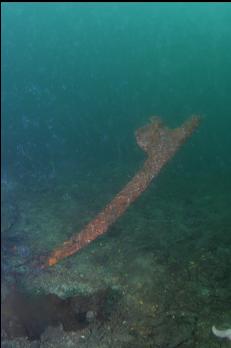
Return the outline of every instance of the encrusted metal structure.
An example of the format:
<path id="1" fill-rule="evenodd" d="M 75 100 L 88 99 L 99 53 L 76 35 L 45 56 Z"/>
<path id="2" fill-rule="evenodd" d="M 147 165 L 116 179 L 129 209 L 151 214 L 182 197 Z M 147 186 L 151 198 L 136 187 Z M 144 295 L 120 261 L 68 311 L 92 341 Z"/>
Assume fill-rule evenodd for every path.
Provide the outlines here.
<path id="1" fill-rule="evenodd" d="M 73 255 L 108 230 L 109 226 L 113 224 L 140 195 L 148 186 L 152 179 L 156 177 L 162 168 L 173 156 L 181 145 L 190 137 L 194 130 L 198 127 L 200 119 L 198 116 L 193 116 L 180 127 L 171 130 L 164 125 L 159 117 L 152 117 L 150 124 L 138 129 L 135 134 L 138 145 L 147 153 L 147 158 L 142 167 L 133 178 L 129 182 L 99 214 L 78 233 L 73 235 L 70 239 L 66 241 L 59 247 L 53 251 L 43 263 L 43 267 L 52 266 L 64 258 Z"/>

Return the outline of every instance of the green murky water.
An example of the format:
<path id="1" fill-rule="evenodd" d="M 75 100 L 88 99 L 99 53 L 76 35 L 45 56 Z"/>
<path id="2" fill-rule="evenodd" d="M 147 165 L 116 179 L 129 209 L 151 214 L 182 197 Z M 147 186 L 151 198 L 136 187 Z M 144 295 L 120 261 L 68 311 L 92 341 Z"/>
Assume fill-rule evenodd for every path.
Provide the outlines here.
<path id="1" fill-rule="evenodd" d="M 82 347 L 228 347 L 228 341 L 217 339 L 211 332 L 212 325 L 222 328 L 230 327 L 231 317 L 228 307 L 230 300 L 231 220 L 230 216 L 231 194 L 231 139 L 230 135 L 231 117 L 230 91 L 231 87 L 230 57 L 231 53 L 231 5 L 227 3 L 114 3 L 2 3 L 2 182 L 2 221 L 4 288 L 7 299 L 8 287 L 15 283 L 26 293 L 53 294 L 65 299 L 76 295 L 93 296 L 109 288 L 117 294 L 105 299 L 107 316 L 101 316 L 102 306 L 85 306 L 86 318 L 95 313 L 93 322 L 86 320 L 84 332 L 77 330 L 72 338 L 61 328 L 59 334 L 65 342 L 71 339 Z M 145 155 L 136 144 L 134 133 L 136 129 L 146 124 L 152 115 L 159 115 L 168 127 L 177 127 L 192 114 L 202 115 L 202 125 L 161 172 L 148 189 L 109 230 L 107 234 L 79 253 L 61 262 L 49 272 L 30 273 L 30 259 L 50 251 L 79 230 L 97 214 L 132 177 L 144 162 Z M 39 342 L 44 347 L 62 347 L 56 332 L 45 331 Z M 5 346 L 13 339 L 16 348 L 17 334 L 4 332 Z M 107 331 L 108 324 L 115 329 Z M 116 299 L 114 306 L 108 305 Z"/>

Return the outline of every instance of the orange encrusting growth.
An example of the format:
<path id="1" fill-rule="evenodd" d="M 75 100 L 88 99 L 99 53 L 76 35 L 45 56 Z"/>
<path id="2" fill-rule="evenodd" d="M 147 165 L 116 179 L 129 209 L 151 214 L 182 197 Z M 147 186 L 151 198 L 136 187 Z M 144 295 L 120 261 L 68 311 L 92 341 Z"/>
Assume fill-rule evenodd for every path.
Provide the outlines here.
<path id="1" fill-rule="evenodd" d="M 53 251 L 42 266 L 44 267 L 54 265 L 62 259 L 74 254 L 108 230 L 109 226 L 115 222 L 125 211 L 133 201 L 135 201 L 138 197 L 148 186 L 151 181 L 159 172 L 164 165 L 175 153 L 178 149 L 192 133 L 198 127 L 200 118 L 194 115 L 180 127 L 172 130 L 166 128 L 158 117 L 154 117 L 149 124 L 141 128 L 136 131 L 136 139 L 139 146 L 147 152 L 148 156 L 143 166 L 133 178 L 97 216 L 89 223 L 86 226 L 80 233 L 76 234 L 62 245 Z"/>

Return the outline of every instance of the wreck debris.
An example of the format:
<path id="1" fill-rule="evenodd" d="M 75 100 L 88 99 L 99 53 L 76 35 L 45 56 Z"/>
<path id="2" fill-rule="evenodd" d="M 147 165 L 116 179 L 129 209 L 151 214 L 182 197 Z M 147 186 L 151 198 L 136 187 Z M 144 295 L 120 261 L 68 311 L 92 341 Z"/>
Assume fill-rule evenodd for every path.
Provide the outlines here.
<path id="1" fill-rule="evenodd" d="M 140 195 L 148 186 L 153 178 L 157 176 L 159 172 L 166 162 L 175 154 L 178 149 L 194 131 L 198 126 L 201 119 L 197 116 L 193 116 L 180 127 L 172 130 L 164 126 L 164 125 L 159 117 L 153 117 L 149 124 L 137 130 L 135 134 L 138 145 L 147 153 L 148 157 L 143 166 L 133 178 L 97 216 L 89 223 L 84 227 L 80 233 L 74 235 L 51 253 L 42 265 L 44 267 L 55 265 L 57 262 L 66 257 L 74 254 L 97 238 L 108 230 L 109 226 L 113 224 Z"/>
<path id="2" fill-rule="evenodd" d="M 222 330 L 216 329 L 216 327 L 214 326 L 212 326 L 212 331 L 214 335 L 220 338 L 226 338 L 230 340 L 231 340 L 231 327 L 230 329 Z"/>

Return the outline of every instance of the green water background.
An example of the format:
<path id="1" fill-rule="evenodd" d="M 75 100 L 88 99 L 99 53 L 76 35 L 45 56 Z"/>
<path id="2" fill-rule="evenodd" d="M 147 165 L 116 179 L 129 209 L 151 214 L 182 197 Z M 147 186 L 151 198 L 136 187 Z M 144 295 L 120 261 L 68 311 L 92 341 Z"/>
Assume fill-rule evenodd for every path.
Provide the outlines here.
<path id="1" fill-rule="evenodd" d="M 102 169 L 106 164 L 113 168 L 118 168 L 133 173 L 142 163 L 144 156 L 135 143 L 134 130 L 147 123 L 150 115 L 160 115 L 169 126 L 177 126 L 193 113 L 203 115 L 203 122 L 200 130 L 184 148 L 174 170 L 183 178 L 189 172 L 196 175 L 213 173 L 218 178 L 231 170 L 231 138 L 230 134 L 231 118 L 230 92 L 231 88 L 230 60 L 231 54 L 231 5 L 215 3 L 87 3 L 3 3 L 2 8 L 2 162 L 3 175 L 25 181 L 30 177 L 36 181 L 75 175 L 79 171 L 93 172 L 97 166 Z"/>
<path id="2" fill-rule="evenodd" d="M 230 301 L 230 272 L 231 140 L 230 132 L 231 120 L 230 92 L 231 88 L 231 4 L 227 3 L 64 3 L 2 3 L 2 95 L 2 169 L 3 205 L 3 231 L 6 239 L 4 255 L 5 273 L 11 273 L 19 263 L 30 260 L 30 256 L 49 252 L 79 231 L 95 216 L 134 175 L 145 159 L 145 155 L 135 142 L 134 131 L 148 122 L 151 115 L 159 115 L 169 127 L 178 126 L 192 114 L 202 115 L 202 125 L 166 166 L 146 191 L 104 235 L 79 253 L 59 263 L 52 274 L 46 273 L 30 278 L 25 268 L 21 270 L 23 289 L 33 293 L 44 291 L 66 297 L 88 290 L 94 293 L 98 288 L 115 285 L 128 290 L 121 297 L 135 321 L 142 317 L 144 327 L 160 325 L 149 318 L 153 302 L 165 309 L 156 316 L 157 321 L 164 311 L 189 312 L 185 319 L 193 323 L 195 313 L 199 324 L 193 329 L 192 340 L 202 347 L 217 347 L 221 345 L 211 333 L 211 325 L 230 325 L 230 316 L 227 305 Z M 150 337 L 151 345 L 172 346 L 165 335 L 174 324 L 167 322 L 160 330 L 164 339 L 159 343 L 156 332 Z M 184 324 L 178 324 L 174 334 L 184 332 Z M 135 336 L 138 348 L 140 338 Z"/>

